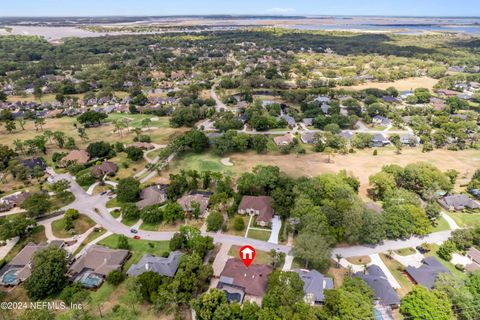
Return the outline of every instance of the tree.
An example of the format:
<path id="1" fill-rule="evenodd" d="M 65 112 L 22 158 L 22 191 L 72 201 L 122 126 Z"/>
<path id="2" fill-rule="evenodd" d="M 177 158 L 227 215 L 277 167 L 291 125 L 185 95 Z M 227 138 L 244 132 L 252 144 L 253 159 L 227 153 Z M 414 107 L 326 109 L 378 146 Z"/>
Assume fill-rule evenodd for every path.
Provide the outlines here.
<path id="1" fill-rule="evenodd" d="M 128 250 L 130 249 L 130 245 L 128 241 L 128 238 L 124 235 L 120 235 L 118 236 L 117 245 L 117 249 L 123 249 Z"/>
<path id="2" fill-rule="evenodd" d="M 110 157 L 114 155 L 115 153 L 112 147 L 109 143 L 101 141 L 97 142 L 94 142 L 89 144 L 87 148 L 88 155 L 92 158 L 99 158 Z"/>
<path id="3" fill-rule="evenodd" d="M 251 137 L 251 141 L 252 149 L 254 150 L 258 153 L 264 153 L 267 149 L 268 142 L 269 140 L 266 136 L 262 135 L 253 135 L 252 139 Z"/>
<path id="4" fill-rule="evenodd" d="M 221 212 L 214 211 L 210 213 L 207 218 L 207 231 L 216 231 L 220 230 L 224 222 L 224 219 L 223 214 L 219 213 Z"/>
<path id="5" fill-rule="evenodd" d="M 400 311 L 403 316 L 413 320 L 451 320 L 455 319 L 452 309 L 452 306 L 445 294 L 436 290 L 429 291 L 423 287 L 417 286 L 403 298 L 401 302 Z"/>
<path id="6" fill-rule="evenodd" d="M 83 142 L 84 144 L 88 139 L 89 141 L 89 138 L 85 128 L 84 127 L 80 127 L 78 129 L 77 128 L 78 134 L 80 138 Z"/>
<path id="7" fill-rule="evenodd" d="M 35 221 L 29 218 L 24 215 L 20 215 L 15 217 L 11 219 L 5 218 L 0 220 L 0 240 L 4 241 L 16 237 L 21 237 L 27 235 L 29 225 L 30 226 L 35 226 Z"/>
<path id="8" fill-rule="evenodd" d="M 303 302 L 304 293 L 303 290 L 304 283 L 296 272 L 290 272 L 274 271 L 268 276 L 267 289 L 262 304 L 263 307 L 275 309 L 288 306 L 293 307 L 295 304 Z"/>
<path id="9" fill-rule="evenodd" d="M 65 144 L 65 140 L 66 138 L 65 134 L 61 131 L 55 131 L 53 134 L 53 138 L 56 144 L 59 148 L 64 148 Z"/>
<path id="10" fill-rule="evenodd" d="M 56 196 L 60 199 L 62 200 L 66 200 L 70 195 L 69 189 L 70 187 L 70 182 L 67 180 L 63 179 L 54 183 L 50 186 L 53 192 L 55 192 Z"/>
<path id="11" fill-rule="evenodd" d="M 39 128 L 42 132 L 43 130 L 43 125 L 45 125 L 45 119 L 41 118 L 37 118 L 34 120 L 34 124 L 37 132 Z"/>
<path id="12" fill-rule="evenodd" d="M 139 181 L 131 177 L 128 178 L 122 179 L 118 182 L 117 189 L 116 188 L 117 195 L 117 199 L 121 202 L 133 202 L 137 200 L 140 192 L 140 185 Z"/>
<path id="13" fill-rule="evenodd" d="M 164 220 L 169 223 L 173 223 L 177 220 L 185 218 L 184 217 L 184 212 L 182 208 L 178 203 L 174 202 L 168 202 L 163 211 Z"/>
<path id="14" fill-rule="evenodd" d="M 236 231 L 240 231 L 244 230 L 245 226 L 245 223 L 242 217 L 243 216 L 237 215 L 233 218 L 233 227 Z"/>
<path id="15" fill-rule="evenodd" d="M 7 120 L 5 123 L 5 128 L 8 132 L 9 133 L 11 134 L 14 130 L 16 130 L 15 122 L 11 120 Z"/>
<path id="16" fill-rule="evenodd" d="M 30 217 L 35 217 L 43 215 L 50 209 L 51 203 L 48 194 L 41 192 L 35 193 L 31 195 L 22 203 L 21 208 L 25 209 Z"/>
<path id="17" fill-rule="evenodd" d="M 143 157 L 143 150 L 139 148 L 135 147 L 129 147 L 125 149 L 125 151 L 127 154 L 128 159 L 129 159 L 133 161 L 138 161 L 142 159 Z"/>
<path id="18" fill-rule="evenodd" d="M 142 120 L 141 123 L 142 127 L 145 128 L 149 129 L 150 126 L 152 121 L 151 120 L 150 118 L 146 118 Z"/>
<path id="19" fill-rule="evenodd" d="M 30 277 L 25 281 L 24 286 L 27 291 L 28 296 L 33 300 L 45 299 L 46 298 L 61 291 L 66 284 L 66 279 L 65 275 L 67 270 L 66 252 L 62 249 L 53 246 L 49 247 L 34 254 L 32 261 L 32 268 Z"/>
<path id="20" fill-rule="evenodd" d="M 161 207 L 157 205 L 151 205 L 153 206 L 148 206 L 142 209 L 140 215 L 141 219 L 146 223 L 151 224 L 155 224 L 160 223 L 163 219 L 163 211 Z"/>
<path id="21" fill-rule="evenodd" d="M 0 171 L 2 171 L 6 168 L 7 168 L 10 161 L 11 160 L 17 155 L 14 150 L 13 150 L 7 146 L 3 145 L 0 144 Z"/>
<path id="22" fill-rule="evenodd" d="M 369 177 L 369 182 L 372 187 L 369 192 L 372 196 L 374 200 L 381 200 L 384 198 L 385 194 L 389 193 L 397 187 L 395 179 L 391 174 L 382 171 L 378 173 Z"/>
<path id="23" fill-rule="evenodd" d="M 122 218 L 128 221 L 135 221 L 139 219 L 140 217 L 140 212 L 136 205 L 132 203 L 127 203 L 123 205 L 121 210 L 122 214 Z"/>
<path id="24" fill-rule="evenodd" d="M 228 303 L 225 292 L 224 292 L 215 288 L 208 292 L 203 294 L 192 302 L 192 308 L 196 311 L 197 319 L 202 320 L 210 320 L 215 319 L 216 312 L 220 307 L 225 305 L 228 306 Z"/>
<path id="25" fill-rule="evenodd" d="M 450 261 L 452 258 L 452 253 L 453 253 L 458 250 L 455 244 L 455 243 L 450 240 L 447 240 L 440 246 L 437 252 L 437 253 L 439 256 L 441 258 L 446 261 Z"/>
<path id="26" fill-rule="evenodd" d="M 325 237 L 320 234 L 311 232 L 303 232 L 298 235 L 294 241 L 293 255 L 298 258 L 305 262 L 305 268 L 309 267 L 323 269 L 327 268 L 329 264 L 330 256 L 331 249 L 330 244 Z"/>
<path id="27" fill-rule="evenodd" d="M 86 112 L 79 116 L 77 119 L 79 123 L 84 125 L 87 127 L 95 125 L 100 125 L 103 120 L 109 117 L 108 116 L 108 115 L 104 113 L 92 111 L 86 111 Z"/>
<path id="28" fill-rule="evenodd" d="M 126 279 L 126 274 L 119 270 L 113 270 L 107 275 L 106 280 L 109 283 L 113 285 L 117 286 L 121 283 Z"/>

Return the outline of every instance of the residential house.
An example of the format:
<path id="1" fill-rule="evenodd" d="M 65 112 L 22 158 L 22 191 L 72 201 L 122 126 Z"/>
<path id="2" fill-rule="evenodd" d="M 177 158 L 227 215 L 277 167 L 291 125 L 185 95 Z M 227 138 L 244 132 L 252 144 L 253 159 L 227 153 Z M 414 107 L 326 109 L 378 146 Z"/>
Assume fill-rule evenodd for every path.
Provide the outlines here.
<path id="1" fill-rule="evenodd" d="M 395 97 L 391 96 L 384 96 L 383 99 L 384 102 L 389 103 L 401 103 L 401 100 Z"/>
<path id="2" fill-rule="evenodd" d="M 7 265 L 0 270 L 0 285 L 7 286 L 14 286 L 24 281 L 31 275 L 32 265 L 32 259 L 35 253 L 48 248 L 49 244 L 40 244 L 38 245 L 32 242 L 24 247 Z"/>
<path id="3" fill-rule="evenodd" d="M 306 144 L 312 144 L 318 142 L 318 134 L 315 132 L 305 132 L 301 134 L 301 141 Z"/>
<path id="4" fill-rule="evenodd" d="M 204 192 L 196 191 L 186 195 L 185 195 L 178 199 L 177 202 L 182 208 L 186 212 L 193 212 L 196 208 L 192 205 L 195 203 L 199 204 L 200 216 L 204 216 L 207 211 L 208 207 L 209 199 L 212 193 L 208 192 Z"/>
<path id="5" fill-rule="evenodd" d="M 320 107 L 321 110 L 324 114 L 328 114 L 331 107 L 330 105 L 326 103 L 322 103 Z"/>
<path id="6" fill-rule="evenodd" d="M 247 268 L 241 260 L 237 258 L 231 258 L 226 263 L 219 280 L 217 288 L 224 291 L 227 295 L 228 302 L 236 301 L 241 304 L 245 299 L 250 301 L 254 301 L 260 303 L 266 291 L 268 276 L 273 270 L 271 266 L 259 264 L 252 264 Z"/>
<path id="7" fill-rule="evenodd" d="M 400 135 L 400 142 L 405 145 L 409 145 L 413 146 L 417 145 L 420 141 L 420 140 L 421 139 L 412 133 L 408 133 Z"/>
<path id="8" fill-rule="evenodd" d="M 451 210 L 460 211 L 468 208 L 469 209 L 478 209 L 480 208 L 480 204 L 476 201 L 472 199 L 466 194 L 457 194 L 453 195 L 448 195 L 438 200 L 439 204 L 444 208 L 447 210 Z"/>
<path id="9" fill-rule="evenodd" d="M 304 283 L 303 292 L 304 290 L 304 299 L 305 303 L 312 305 L 324 303 L 324 290 L 328 289 L 333 289 L 334 287 L 332 278 L 326 277 L 317 271 L 315 270 L 309 270 L 297 269 L 293 271 L 299 274 L 300 278 Z"/>
<path id="10" fill-rule="evenodd" d="M 127 272 L 128 276 L 138 276 L 146 272 L 154 272 L 162 276 L 173 278 L 178 270 L 178 268 L 182 254 L 180 251 L 173 251 L 175 252 L 170 252 L 169 256 L 165 258 L 163 257 L 159 257 L 148 254 L 145 254 L 138 263 L 131 266 Z"/>
<path id="11" fill-rule="evenodd" d="M 286 119 L 285 120 L 288 124 L 291 127 L 295 126 L 296 122 L 294 118 L 286 114 L 276 117 L 277 122 L 278 121 L 282 119 Z"/>
<path id="12" fill-rule="evenodd" d="M 374 124 L 382 126 L 388 126 L 392 124 L 392 123 L 388 118 L 381 116 L 377 115 L 372 118 L 373 125 Z"/>
<path id="13" fill-rule="evenodd" d="M 45 171 L 46 169 L 46 165 L 42 158 L 31 158 L 29 159 L 21 160 L 20 163 L 23 166 L 33 171 L 34 170 L 38 170 Z"/>
<path id="14" fill-rule="evenodd" d="M 106 276 L 112 271 L 121 269 L 129 254 L 129 250 L 117 249 L 111 249 L 106 247 L 95 245 L 93 245 L 86 249 L 85 253 L 72 264 L 68 271 L 68 274 L 73 281 L 78 282 L 87 287 L 96 287 L 100 286 Z"/>
<path id="15" fill-rule="evenodd" d="M 8 211 L 16 207 L 20 207 L 25 200 L 30 196 L 30 193 L 22 191 L 23 192 L 18 192 L 2 198 L 1 200 L 0 198 L 0 212 L 3 212 Z"/>
<path id="16" fill-rule="evenodd" d="M 62 158 L 60 164 L 61 167 L 65 167 L 72 163 L 81 164 L 85 164 L 89 162 L 90 157 L 87 151 L 83 150 L 71 150 L 69 154 Z"/>
<path id="17" fill-rule="evenodd" d="M 438 261 L 435 257 L 431 256 L 424 258 L 423 263 L 420 267 L 416 268 L 412 266 L 408 266 L 405 270 L 415 284 L 421 285 L 428 289 L 432 289 L 434 287 L 435 281 L 437 277 L 440 273 L 451 273 L 440 261 Z"/>
<path id="18" fill-rule="evenodd" d="M 313 124 L 313 118 L 305 118 L 301 121 L 307 126 L 312 126 Z"/>
<path id="19" fill-rule="evenodd" d="M 294 138 L 292 134 L 289 133 L 282 136 L 278 136 L 273 138 L 274 142 L 277 146 L 285 146 L 293 143 L 294 142 Z"/>
<path id="20" fill-rule="evenodd" d="M 350 131 L 343 131 L 338 134 L 338 135 L 344 138 L 349 141 L 352 140 L 353 136 L 353 133 Z"/>
<path id="21" fill-rule="evenodd" d="M 480 250 L 474 247 L 472 247 L 467 251 L 466 256 L 473 262 L 465 266 L 465 268 L 466 270 L 471 272 L 475 271 L 480 270 Z"/>
<path id="22" fill-rule="evenodd" d="M 434 97 L 430 98 L 430 103 L 435 110 L 440 111 L 444 110 L 446 107 L 446 105 L 445 100 Z"/>
<path id="23" fill-rule="evenodd" d="M 324 103 L 328 104 L 331 100 L 328 96 L 320 95 L 321 96 L 317 96 L 314 100 L 314 102 L 316 102 L 320 104 L 324 104 Z"/>
<path id="24" fill-rule="evenodd" d="M 102 164 L 94 166 L 91 171 L 93 176 L 97 178 L 100 178 L 106 175 L 110 175 L 112 176 L 118 171 L 118 167 L 115 163 L 108 161 L 104 161 Z"/>
<path id="25" fill-rule="evenodd" d="M 163 203 L 167 201 L 167 197 L 168 185 L 162 184 L 157 185 L 153 185 L 146 188 L 141 191 L 140 196 L 141 200 L 136 203 L 136 205 L 140 210 L 148 206 Z"/>
<path id="26" fill-rule="evenodd" d="M 47 112 L 45 116 L 47 118 L 56 118 L 61 117 L 64 111 L 63 109 L 55 109 Z"/>
<path id="27" fill-rule="evenodd" d="M 441 90 L 437 90 L 436 93 L 443 96 L 447 96 L 452 97 L 452 96 L 456 96 L 460 93 L 457 91 L 456 91 L 445 89 L 439 89 Z"/>
<path id="28" fill-rule="evenodd" d="M 367 284 L 374 292 L 374 299 L 378 301 L 381 305 L 390 307 L 391 308 L 398 308 L 400 304 L 400 298 L 396 291 L 390 284 L 386 276 L 380 267 L 376 265 L 371 265 L 367 268 L 365 273 L 361 272 L 356 273 L 355 276 L 360 278 L 364 280 Z"/>
<path id="29" fill-rule="evenodd" d="M 372 143 L 374 147 L 383 147 L 389 144 L 390 144 L 390 142 L 383 134 L 379 133 L 375 134 L 374 134 L 372 138 Z"/>
<path id="30" fill-rule="evenodd" d="M 243 196 L 240 204 L 238 210 L 239 214 L 248 214 L 257 216 L 256 222 L 262 226 L 267 226 L 270 224 L 274 214 L 274 211 L 272 207 L 272 203 L 273 199 L 268 196 Z"/>

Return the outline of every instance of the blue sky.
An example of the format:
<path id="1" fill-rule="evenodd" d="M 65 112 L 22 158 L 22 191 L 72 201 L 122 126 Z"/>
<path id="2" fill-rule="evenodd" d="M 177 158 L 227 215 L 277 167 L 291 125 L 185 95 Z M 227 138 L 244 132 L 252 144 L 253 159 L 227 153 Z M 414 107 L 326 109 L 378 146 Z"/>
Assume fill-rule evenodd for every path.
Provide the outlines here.
<path id="1" fill-rule="evenodd" d="M 235 14 L 253 14 L 260 15 L 267 14 L 300 15 L 385 15 L 428 16 L 480 16 L 480 0 L 335 0 L 235 0 L 116 0 L 0 0 L 0 16 L 75 16 L 128 15 L 178 15 Z"/>

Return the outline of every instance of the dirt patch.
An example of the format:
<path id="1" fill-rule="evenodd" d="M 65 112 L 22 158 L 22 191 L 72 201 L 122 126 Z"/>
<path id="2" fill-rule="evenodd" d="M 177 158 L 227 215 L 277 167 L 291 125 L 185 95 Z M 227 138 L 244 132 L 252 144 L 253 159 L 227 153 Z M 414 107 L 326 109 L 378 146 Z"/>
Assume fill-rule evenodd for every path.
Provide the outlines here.
<path id="1" fill-rule="evenodd" d="M 337 88 L 349 90 L 361 90 L 371 88 L 375 88 L 384 90 L 390 87 L 394 87 L 399 90 L 413 90 L 419 88 L 427 88 L 432 90 L 436 83 L 437 84 L 438 80 L 428 77 L 415 77 L 411 78 L 408 78 L 391 82 L 370 82 L 354 86 L 342 86 Z"/>
<path id="2" fill-rule="evenodd" d="M 219 161 L 224 165 L 227 166 L 231 166 L 235 165 L 231 162 L 229 157 L 225 158 L 223 158 Z"/>

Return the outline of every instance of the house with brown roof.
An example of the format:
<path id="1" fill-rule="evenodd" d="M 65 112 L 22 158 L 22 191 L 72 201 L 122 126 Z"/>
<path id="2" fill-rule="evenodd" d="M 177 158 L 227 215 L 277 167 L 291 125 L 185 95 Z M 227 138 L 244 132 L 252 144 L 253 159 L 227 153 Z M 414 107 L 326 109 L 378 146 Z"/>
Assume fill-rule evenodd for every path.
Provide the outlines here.
<path id="1" fill-rule="evenodd" d="M 108 161 L 104 161 L 102 164 L 94 166 L 91 171 L 93 176 L 97 178 L 100 178 L 106 175 L 110 175 L 112 176 L 118 171 L 118 167 L 115 163 Z"/>
<path id="2" fill-rule="evenodd" d="M 49 244 L 40 244 L 38 245 L 32 242 L 24 247 L 6 266 L 1 269 L 0 281 L 0 285 L 7 286 L 14 286 L 19 284 L 27 279 L 31 275 L 32 265 L 32 259 L 35 253 L 48 248 Z"/>
<path id="3" fill-rule="evenodd" d="M 23 192 L 18 192 L 14 194 L 4 197 L 0 200 L 0 212 L 8 211 L 16 207 L 20 207 L 25 200 L 30 196 L 30 192 L 21 191 Z"/>
<path id="4" fill-rule="evenodd" d="M 56 118 L 61 117 L 64 111 L 63 109 L 56 109 L 48 111 L 46 115 L 44 116 L 47 118 Z"/>
<path id="5" fill-rule="evenodd" d="M 465 266 L 465 269 L 468 271 L 472 272 L 478 270 L 480 270 L 480 250 L 474 247 L 472 247 L 467 251 L 466 256 L 473 262 Z"/>
<path id="6" fill-rule="evenodd" d="M 90 157 L 87 151 L 83 150 L 72 150 L 69 154 L 62 158 L 60 165 L 63 167 L 65 167 L 72 163 L 81 164 L 85 164 L 89 162 Z"/>
<path id="7" fill-rule="evenodd" d="M 141 200 L 136 203 L 136 205 L 140 210 L 148 206 L 163 203 L 167 201 L 167 191 L 168 185 L 161 184 L 159 185 L 153 185 L 146 188 L 141 191 L 140 196 Z"/>
<path id="8" fill-rule="evenodd" d="M 262 226 L 267 226 L 271 223 L 274 213 L 272 206 L 273 199 L 268 196 L 243 196 L 240 204 L 238 210 L 239 214 L 248 214 L 257 216 L 256 222 Z"/>
<path id="9" fill-rule="evenodd" d="M 239 258 L 231 258 L 226 263 L 219 280 L 217 288 L 226 292 L 228 301 L 236 301 L 241 303 L 245 300 L 254 301 L 260 303 L 266 291 L 268 276 L 273 270 L 271 266 L 259 264 L 252 264 L 247 268 Z"/>
<path id="10" fill-rule="evenodd" d="M 73 263 L 68 271 L 68 274 L 73 281 L 78 282 L 87 287 L 97 287 L 102 283 L 104 278 L 112 271 L 121 269 L 129 254 L 129 250 L 117 249 L 111 249 L 106 247 L 95 245 L 93 245 L 87 249 L 84 254 Z"/>
<path id="11" fill-rule="evenodd" d="M 209 198 L 210 198 L 211 193 L 209 192 L 202 192 L 196 191 L 198 192 L 193 192 L 187 195 L 185 195 L 178 199 L 177 202 L 182 208 L 185 212 L 191 212 L 195 210 L 194 206 L 193 205 L 194 203 L 198 203 L 200 211 L 200 216 L 204 216 L 208 209 Z"/>
<path id="12" fill-rule="evenodd" d="M 285 146 L 293 143 L 294 142 L 294 138 L 292 134 L 286 134 L 286 135 L 274 137 L 273 139 L 274 143 L 278 146 Z"/>

